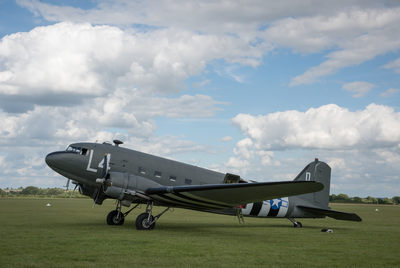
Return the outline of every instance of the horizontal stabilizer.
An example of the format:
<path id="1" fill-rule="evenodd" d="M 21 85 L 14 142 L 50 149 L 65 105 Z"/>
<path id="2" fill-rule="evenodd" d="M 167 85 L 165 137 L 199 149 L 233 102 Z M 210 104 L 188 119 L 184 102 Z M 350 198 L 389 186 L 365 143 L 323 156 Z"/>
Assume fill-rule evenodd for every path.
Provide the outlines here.
<path id="1" fill-rule="evenodd" d="M 146 194 L 154 198 L 161 197 L 165 198 L 169 196 L 169 199 L 179 197 L 181 198 L 190 196 L 192 200 L 196 199 L 197 206 L 202 206 L 207 207 L 207 204 L 219 204 L 225 207 L 231 207 L 244 204 L 277 198 L 320 191 L 324 187 L 321 183 L 310 181 L 288 181 L 284 182 L 274 182 L 252 183 L 217 184 L 182 186 L 171 186 L 152 188 L 146 189 Z"/>
<path id="2" fill-rule="evenodd" d="M 353 213 L 349 213 L 332 210 L 328 209 L 324 209 L 312 207 L 302 206 L 296 206 L 299 208 L 307 212 L 313 213 L 315 214 L 327 216 L 338 220 L 358 221 L 362 221 L 362 220 L 357 214 Z"/>

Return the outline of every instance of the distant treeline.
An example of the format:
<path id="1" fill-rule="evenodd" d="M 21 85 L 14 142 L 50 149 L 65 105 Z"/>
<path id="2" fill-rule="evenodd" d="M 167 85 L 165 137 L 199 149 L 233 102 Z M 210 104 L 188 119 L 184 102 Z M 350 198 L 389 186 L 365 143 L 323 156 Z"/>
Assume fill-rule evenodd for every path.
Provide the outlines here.
<path id="1" fill-rule="evenodd" d="M 350 203 L 371 204 L 399 204 L 400 202 L 400 196 L 395 196 L 391 198 L 386 198 L 388 197 L 382 198 L 377 198 L 369 196 L 365 198 L 357 197 L 349 197 L 348 195 L 344 194 L 339 194 L 337 195 L 333 194 L 329 196 L 329 201 L 335 203 Z"/>
<path id="2" fill-rule="evenodd" d="M 20 187 L 16 189 L 4 188 L 6 189 L 0 189 L 0 196 L 3 197 L 26 197 L 30 196 L 35 197 L 57 197 L 61 198 L 65 197 L 84 198 L 86 198 L 86 196 L 81 195 L 78 190 L 74 191 L 70 190 L 66 191 L 66 189 L 56 188 L 40 188 L 33 186 L 29 186 L 25 188 L 21 187 Z"/>
<path id="3" fill-rule="evenodd" d="M 25 188 L 21 187 L 14 189 L 10 189 L 8 188 L 4 189 L 0 189 L 0 197 L 23 197 L 27 196 L 44 197 L 65 197 L 86 198 L 82 195 L 77 190 L 73 192 L 72 190 L 65 191 L 65 189 L 57 188 L 40 188 L 33 186 L 29 186 Z M 369 196 L 365 198 L 357 197 L 350 197 L 345 194 L 339 194 L 337 195 L 333 194 L 329 196 L 329 201 L 335 203 L 349 203 L 372 204 L 400 204 L 400 196 L 395 196 L 391 198 L 377 198 Z"/>

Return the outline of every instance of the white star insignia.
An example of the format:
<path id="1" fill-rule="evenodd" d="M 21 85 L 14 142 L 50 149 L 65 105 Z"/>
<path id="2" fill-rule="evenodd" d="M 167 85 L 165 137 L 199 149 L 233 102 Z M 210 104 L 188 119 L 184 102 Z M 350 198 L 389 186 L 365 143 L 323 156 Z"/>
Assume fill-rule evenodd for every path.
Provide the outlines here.
<path id="1" fill-rule="evenodd" d="M 279 201 L 281 200 L 277 199 L 274 199 L 273 202 L 272 206 L 280 207 L 279 206 Z"/>

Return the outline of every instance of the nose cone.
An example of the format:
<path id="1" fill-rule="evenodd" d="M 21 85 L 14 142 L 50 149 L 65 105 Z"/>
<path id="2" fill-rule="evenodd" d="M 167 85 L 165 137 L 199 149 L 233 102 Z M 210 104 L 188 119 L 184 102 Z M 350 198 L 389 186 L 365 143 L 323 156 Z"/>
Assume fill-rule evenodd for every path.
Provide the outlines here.
<path id="1" fill-rule="evenodd" d="M 51 153 L 47 155 L 45 159 L 46 164 L 50 167 L 54 167 L 55 161 L 56 163 L 56 158 L 54 153 Z"/>
<path id="2" fill-rule="evenodd" d="M 60 170 L 64 169 L 65 163 L 65 152 L 59 151 L 61 152 L 53 152 L 47 155 L 45 159 L 46 164 L 52 169 L 57 172 L 60 173 Z"/>

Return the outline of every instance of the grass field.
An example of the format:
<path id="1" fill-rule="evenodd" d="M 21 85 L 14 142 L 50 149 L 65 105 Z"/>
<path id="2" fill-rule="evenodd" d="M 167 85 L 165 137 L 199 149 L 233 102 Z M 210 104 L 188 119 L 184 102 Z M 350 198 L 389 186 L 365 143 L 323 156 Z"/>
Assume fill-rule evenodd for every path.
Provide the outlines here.
<path id="1" fill-rule="evenodd" d="M 221 267 L 285 267 L 289 266 L 300 267 L 320 266 L 337 267 L 400 267 L 400 206 L 354 205 L 331 205 L 333 209 L 358 213 L 363 218 L 362 222 L 349 222 L 330 219 L 302 219 L 303 229 L 292 228 L 292 224 L 287 219 L 262 219 L 246 218 L 245 225 L 240 225 L 235 217 L 210 214 L 177 209 L 164 215 L 157 224 L 156 229 L 152 231 L 136 231 L 134 221 L 137 215 L 144 211 L 144 207 L 133 212 L 128 216 L 123 226 L 107 226 L 105 220 L 107 213 L 114 208 L 114 202 L 108 200 L 101 206 L 92 207 L 92 202 L 87 199 L 0 199 L 0 267 L 124 267 L 142 265 L 154 267 L 182 266 Z M 334 233 L 322 233 L 321 228 L 332 228 Z M 51 207 L 46 207 L 47 202 L 51 203 Z"/>

